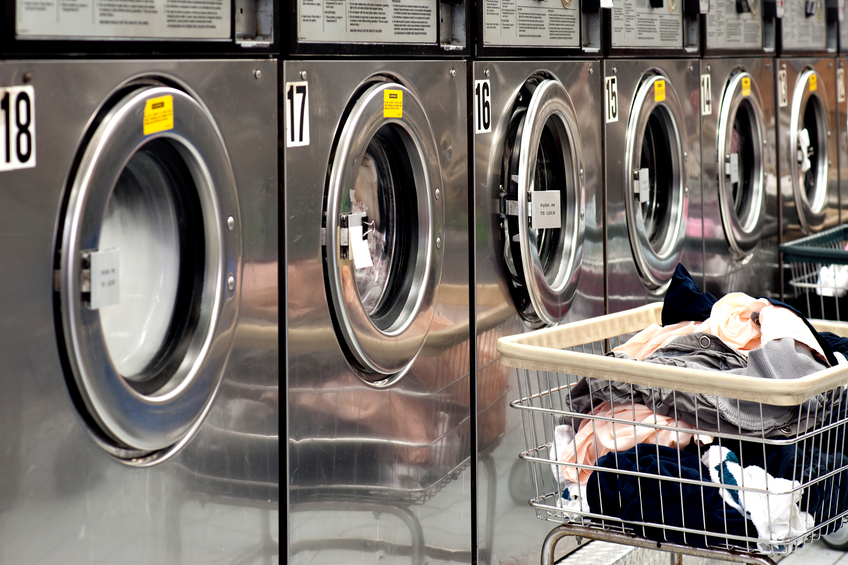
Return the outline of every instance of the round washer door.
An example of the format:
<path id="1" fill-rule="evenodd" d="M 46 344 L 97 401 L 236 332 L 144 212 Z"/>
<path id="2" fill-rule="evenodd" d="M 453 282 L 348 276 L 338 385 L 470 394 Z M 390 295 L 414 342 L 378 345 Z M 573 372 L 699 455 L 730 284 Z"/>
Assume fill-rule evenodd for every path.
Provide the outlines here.
<path id="1" fill-rule="evenodd" d="M 442 174 L 435 137 L 426 112 L 416 93 L 398 82 L 382 81 L 366 86 L 354 100 L 337 137 L 327 188 L 325 216 L 325 278 L 330 305 L 340 344 L 357 374 L 366 381 L 389 384 L 407 372 L 424 345 L 434 313 L 441 276 L 444 204 Z"/>
<path id="2" fill-rule="evenodd" d="M 504 232 L 505 261 L 513 279 L 512 290 L 518 311 L 530 324 L 553 325 L 561 322 L 569 311 L 577 287 L 582 259 L 585 225 L 585 191 L 583 185 L 584 156 L 576 111 L 564 86 L 556 79 L 534 77 L 526 82 L 518 98 L 522 99 L 525 92 L 529 95 L 529 104 L 513 108 L 504 149 L 502 180 L 505 213 Z"/>
<path id="3" fill-rule="evenodd" d="M 101 113 L 80 156 L 60 215 L 57 248 L 56 290 L 59 343 L 68 364 L 70 390 L 100 445 L 119 457 L 143 464 L 158 460 L 183 445 L 200 424 L 218 388 L 232 342 L 239 295 L 237 281 L 241 265 L 238 200 L 227 150 L 211 114 L 192 97 L 176 87 L 148 85 L 126 88 L 112 98 L 117 101 Z"/>
<path id="4" fill-rule="evenodd" d="M 626 184 L 625 188 L 626 217 L 631 247 L 638 273 L 644 286 L 651 292 L 662 293 L 667 287 L 682 253 L 688 215 L 688 195 L 685 188 L 683 136 L 680 129 L 686 121 L 680 101 L 672 83 L 664 76 L 657 74 L 645 77 L 636 92 L 627 128 L 625 150 Z"/>
<path id="5" fill-rule="evenodd" d="M 765 214 L 765 167 L 764 144 L 766 140 L 764 113 L 759 90 L 756 83 L 749 73 L 740 71 L 732 75 L 728 82 L 721 100 L 717 133 L 717 164 L 720 213 L 727 243 L 733 257 L 738 260 L 742 260 L 753 252 L 762 236 Z"/>
<path id="6" fill-rule="evenodd" d="M 824 225 L 828 199 L 828 132 L 826 107 L 824 102 L 827 98 L 823 81 L 814 69 L 806 69 L 797 80 L 792 96 L 790 126 L 790 150 L 794 150 L 794 155 L 790 155 L 790 169 L 792 176 L 794 200 L 802 230 L 807 233 L 819 231 Z"/>

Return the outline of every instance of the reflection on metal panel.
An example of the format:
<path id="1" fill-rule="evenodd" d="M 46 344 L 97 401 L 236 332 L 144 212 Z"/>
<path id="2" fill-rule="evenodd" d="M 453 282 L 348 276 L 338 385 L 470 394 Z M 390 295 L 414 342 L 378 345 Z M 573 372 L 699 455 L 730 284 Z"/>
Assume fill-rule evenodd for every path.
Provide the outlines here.
<path id="1" fill-rule="evenodd" d="M 288 563 L 434 563 L 471 561 L 471 402 L 467 195 L 464 68 L 454 62 L 334 62 L 285 61 L 280 89 L 307 76 L 310 108 L 321 108 L 310 116 L 310 144 L 286 148 L 283 183 L 285 266 L 287 429 Z M 350 235 L 366 239 L 372 266 L 357 263 L 350 245 Z M 379 140 L 396 140 L 389 147 Z"/>
<path id="2" fill-rule="evenodd" d="M 3 392 L 0 396 L 0 561 L 20 564 L 116 562 L 152 564 L 275 559 L 278 554 L 278 397 L 276 188 L 276 61 L 191 62 L 161 61 L 96 61 L 2 63 L 0 77 L 4 84 L 18 84 L 27 72 L 38 96 L 39 132 L 45 141 L 45 166 L 3 174 L 2 222 L 15 235 L 0 250 L 0 257 L 18 273 L 6 288 L 8 298 L 1 306 L 0 329 L 4 336 L 0 351 L 6 369 L 0 376 Z M 193 92 L 211 112 L 227 147 L 239 193 L 243 232 L 242 251 L 243 273 L 267 266 L 265 274 L 246 276 L 242 283 L 243 308 L 234 325 L 235 343 L 217 396 L 193 440 L 169 460 L 145 469 L 118 462 L 96 445 L 70 399 L 58 350 L 52 299 L 55 229 L 68 172 L 86 127 L 102 103 L 124 82 L 143 76 L 165 77 Z M 257 111 L 248 113 L 232 112 L 232 100 L 238 100 Z M 262 327 L 261 339 L 241 339 Z M 253 77 L 261 69 L 262 81 Z"/>

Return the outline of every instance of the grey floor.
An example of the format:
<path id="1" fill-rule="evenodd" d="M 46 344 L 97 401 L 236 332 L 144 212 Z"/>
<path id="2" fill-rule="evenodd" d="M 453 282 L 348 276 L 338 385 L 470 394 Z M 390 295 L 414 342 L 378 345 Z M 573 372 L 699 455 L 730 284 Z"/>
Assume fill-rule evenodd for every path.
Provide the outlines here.
<path id="1" fill-rule="evenodd" d="M 848 565 L 848 553 L 840 551 L 836 551 L 829 549 L 822 541 L 816 541 L 809 545 L 784 558 L 780 561 L 781 565 L 837 565 Z"/>

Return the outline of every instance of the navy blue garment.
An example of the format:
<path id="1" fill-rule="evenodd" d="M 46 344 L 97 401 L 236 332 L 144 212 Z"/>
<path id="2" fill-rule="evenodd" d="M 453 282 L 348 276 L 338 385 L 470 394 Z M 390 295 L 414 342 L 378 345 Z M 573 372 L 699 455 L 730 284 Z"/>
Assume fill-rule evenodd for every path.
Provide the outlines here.
<path id="1" fill-rule="evenodd" d="M 678 263 L 665 297 L 662 314 L 662 325 L 666 326 L 675 324 L 682 321 L 691 321 L 702 322 L 709 318 L 712 307 L 718 300 L 711 294 L 702 292 L 690 274 L 683 265 Z"/>
<path id="2" fill-rule="evenodd" d="M 848 338 L 843 337 L 829 332 L 821 332 L 820 334 L 828 343 L 834 352 L 839 352 L 848 357 Z"/>
<path id="3" fill-rule="evenodd" d="M 686 269 L 682 265 L 678 264 L 665 297 L 662 314 L 662 325 L 666 326 L 683 321 L 691 321 L 700 322 L 709 318 L 712 306 L 718 301 L 712 294 L 702 292 Z M 766 298 L 772 305 L 787 308 L 801 318 L 806 326 L 810 329 L 825 355 L 826 360 L 830 366 L 835 366 L 837 362 L 830 345 L 826 339 L 816 331 L 804 315 L 794 307 L 774 299 Z"/>
<path id="4" fill-rule="evenodd" d="M 724 546 L 728 543 L 747 549 L 745 541 L 693 534 L 638 525 L 634 522 L 645 522 L 739 536 L 757 538 L 756 528 L 735 509 L 725 504 L 718 488 L 687 484 L 676 481 L 639 477 L 595 470 L 590 477 L 586 488 L 589 507 L 594 512 L 619 518 L 630 525 L 638 535 L 658 541 L 686 544 L 697 547 Z M 650 444 L 639 444 L 633 448 L 620 452 L 611 452 L 600 458 L 597 463 L 600 467 L 645 473 L 658 476 L 689 479 L 710 482 L 709 471 L 694 454 L 672 448 Z"/>

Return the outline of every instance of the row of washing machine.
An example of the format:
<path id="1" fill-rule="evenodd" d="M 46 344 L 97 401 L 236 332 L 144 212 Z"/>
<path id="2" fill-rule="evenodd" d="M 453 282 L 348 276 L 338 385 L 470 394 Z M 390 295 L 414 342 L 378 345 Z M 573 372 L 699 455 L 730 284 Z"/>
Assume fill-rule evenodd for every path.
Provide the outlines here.
<path id="1" fill-rule="evenodd" d="M 518 413 L 507 405 L 517 394 L 516 375 L 499 365 L 496 343 L 499 337 L 622 310 L 661 299 L 679 261 L 707 291 L 788 296 L 778 252 L 779 244 L 840 222 L 840 169 L 848 171 L 848 118 L 844 90 L 844 60 L 836 56 L 839 6 L 826 12 L 821 2 L 778 2 L 614 2 L 610 5 L 547 0 L 482 2 L 464 10 L 472 25 L 461 27 L 462 3 L 412 3 L 422 19 L 397 32 L 428 34 L 432 41 L 408 44 L 385 29 L 398 15 L 390 10 L 341 13 L 353 5 L 300 1 L 296 6 L 289 52 L 281 63 L 281 306 L 287 392 L 288 562 L 534 563 L 551 524 L 538 520 L 527 502 L 531 482 L 551 479 L 532 475 L 518 456 L 530 443 L 550 440 L 528 436 Z"/>

